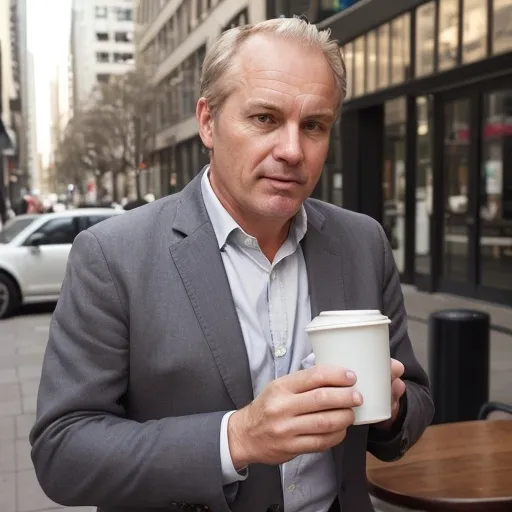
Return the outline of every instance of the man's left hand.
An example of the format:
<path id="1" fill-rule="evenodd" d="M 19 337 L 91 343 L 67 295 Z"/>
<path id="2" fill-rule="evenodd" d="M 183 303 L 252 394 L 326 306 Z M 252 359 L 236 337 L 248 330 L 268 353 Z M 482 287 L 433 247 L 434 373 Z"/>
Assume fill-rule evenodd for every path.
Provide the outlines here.
<path id="1" fill-rule="evenodd" d="M 391 358 L 391 376 L 392 380 L 391 389 L 391 418 L 383 422 L 375 424 L 375 427 L 386 430 L 390 429 L 396 420 L 400 409 L 400 400 L 406 389 L 406 386 L 404 382 L 401 378 L 404 373 L 405 369 L 404 365 L 399 361 Z"/>

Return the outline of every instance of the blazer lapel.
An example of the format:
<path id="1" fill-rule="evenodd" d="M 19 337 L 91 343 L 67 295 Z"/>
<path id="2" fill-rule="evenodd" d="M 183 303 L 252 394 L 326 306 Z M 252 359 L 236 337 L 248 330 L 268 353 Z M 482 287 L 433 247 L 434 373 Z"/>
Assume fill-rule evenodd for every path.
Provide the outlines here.
<path id="1" fill-rule="evenodd" d="M 324 232 L 325 217 L 307 202 L 305 206 L 308 219 L 308 229 L 302 243 L 303 250 L 308 274 L 308 281 L 310 297 L 312 319 L 322 311 L 331 310 L 342 310 L 346 308 L 345 294 L 343 281 L 341 241 Z"/>
<path id="2" fill-rule="evenodd" d="M 242 332 L 214 231 L 205 209 L 200 188 L 201 173 L 182 192 L 182 199 L 177 210 L 173 228 L 187 236 L 170 246 L 170 252 L 189 297 L 190 301 L 231 399 L 237 408 L 242 408 L 253 399 L 252 383 L 248 359 Z"/>
<path id="3" fill-rule="evenodd" d="M 308 218 L 308 229 L 302 244 L 307 268 L 312 318 L 316 317 L 320 312 L 330 310 L 345 310 L 347 304 L 344 285 L 343 272 L 342 244 L 340 238 L 336 238 L 324 232 L 325 222 L 325 217 L 314 208 L 310 203 L 306 201 L 305 206 Z M 334 447 L 332 451 L 335 462 L 337 484 L 340 489 L 342 482 L 342 469 L 343 455 L 345 443 L 344 442 Z"/>

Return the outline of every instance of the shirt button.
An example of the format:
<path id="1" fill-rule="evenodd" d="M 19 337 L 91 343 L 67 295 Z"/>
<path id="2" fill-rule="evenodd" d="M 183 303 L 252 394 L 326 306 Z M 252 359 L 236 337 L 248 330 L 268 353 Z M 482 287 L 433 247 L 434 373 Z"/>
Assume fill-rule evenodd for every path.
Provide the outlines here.
<path id="1" fill-rule="evenodd" d="M 251 238 L 246 238 L 244 244 L 248 247 L 253 247 L 253 242 Z"/>
<path id="2" fill-rule="evenodd" d="M 271 279 L 274 280 L 275 280 L 277 276 L 275 271 L 274 270 L 271 274 Z"/>
<path id="3" fill-rule="evenodd" d="M 287 352 L 287 348 L 283 345 L 279 345 L 275 348 L 275 352 L 274 353 L 276 357 L 283 357 Z"/>
<path id="4" fill-rule="evenodd" d="M 292 484 L 288 486 L 288 490 L 292 492 L 296 490 L 296 485 L 294 484 Z"/>

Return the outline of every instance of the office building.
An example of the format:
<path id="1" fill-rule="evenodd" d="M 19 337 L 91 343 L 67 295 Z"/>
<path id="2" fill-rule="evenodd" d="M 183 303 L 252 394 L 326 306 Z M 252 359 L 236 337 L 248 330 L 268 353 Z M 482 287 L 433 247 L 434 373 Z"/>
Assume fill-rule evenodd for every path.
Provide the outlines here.
<path id="1" fill-rule="evenodd" d="M 343 47 L 347 65 L 348 94 L 343 107 L 342 122 L 334 129 L 330 161 L 315 194 L 324 199 L 370 215 L 382 223 L 390 241 L 403 282 L 411 283 L 424 290 L 449 292 L 512 304 L 512 0 L 365 0 L 319 23 L 319 27 L 328 27 Z"/>
<path id="2" fill-rule="evenodd" d="M 74 111 L 85 105 L 90 98 L 96 84 L 108 81 L 111 75 L 121 74 L 132 69 L 134 64 L 134 35 L 133 0 L 98 0 L 94 2 L 90 0 L 73 0 L 72 9 L 70 43 L 70 69 L 71 73 L 70 100 L 71 106 Z"/>

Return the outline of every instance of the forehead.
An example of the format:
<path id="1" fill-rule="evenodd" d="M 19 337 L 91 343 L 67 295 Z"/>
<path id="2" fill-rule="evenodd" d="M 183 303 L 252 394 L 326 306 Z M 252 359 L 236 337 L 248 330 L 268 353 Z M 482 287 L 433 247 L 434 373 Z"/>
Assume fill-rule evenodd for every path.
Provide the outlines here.
<path id="1" fill-rule="evenodd" d="M 330 106 L 334 108 L 337 103 L 337 88 L 334 74 L 321 48 L 307 48 L 299 42 L 292 40 L 287 40 L 268 34 L 257 34 L 247 39 L 241 46 L 233 63 L 233 71 L 245 96 L 263 96 L 277 102 L 302 102 L 307 99 L 308 103 L 320 103 L 324 106 Z"/>

